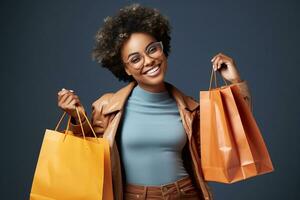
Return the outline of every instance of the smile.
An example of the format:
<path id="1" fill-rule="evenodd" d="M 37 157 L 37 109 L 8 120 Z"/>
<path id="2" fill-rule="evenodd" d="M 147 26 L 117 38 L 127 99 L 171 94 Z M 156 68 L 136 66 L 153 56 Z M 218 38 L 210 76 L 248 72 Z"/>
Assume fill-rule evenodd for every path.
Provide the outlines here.
<path id="1" fill-rule="evenodd" d="M 151 76 L 151 77 L 155 76 L 159 74 L 161 70 L 160 65 L 162 64 L 156 65 L 158 66 L 151 68 L 153 69 L 146 71 L 148 72 L 143 73 L 147 76 Z"/>

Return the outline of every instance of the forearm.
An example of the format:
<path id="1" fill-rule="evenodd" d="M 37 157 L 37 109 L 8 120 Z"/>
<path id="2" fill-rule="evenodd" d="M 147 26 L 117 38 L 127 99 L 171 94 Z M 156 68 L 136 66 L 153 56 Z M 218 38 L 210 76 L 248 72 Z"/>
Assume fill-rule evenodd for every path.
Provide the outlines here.
<path id="1" fill-rule="evenodd" d="M 231 83 L 238 86 L 240 90 L 241 94 L 247 103 L 251 111 L 253 111 L 253 107 L 252 96 L 250 91 L 249 86 L 246 80 L 239 79 L 239 80 L 232 81 Z"/>

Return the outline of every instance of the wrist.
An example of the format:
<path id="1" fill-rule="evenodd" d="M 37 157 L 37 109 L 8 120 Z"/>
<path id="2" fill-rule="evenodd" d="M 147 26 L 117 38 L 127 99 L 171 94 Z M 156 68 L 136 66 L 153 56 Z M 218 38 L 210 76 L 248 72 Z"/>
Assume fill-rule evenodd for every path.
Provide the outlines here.
<path id="1" fill-rule="evenodd" d="M 243 81 L 240 77 L 237 78 L 232 80 L 231 83 L 239 83 Z"/>
<path id="2" fill-rule="evenodd" d="M 80 116 L 81 121 L 80 119 L 79 121 L 79 118 L 75 118 L 76 123 L 78 123 L 79 125 L 80 121 L 82 122 L 86 121 L 85 120 L 84 116 Z"/>
<path id="3" fill-rule="evenodd" d="M 78 117 L 76 117 L 78 116 L 74 117 L 72 115 L 71 120 L 72 123 L 77 125 L 80 124 L 80 121 Z M 81 122 L 82 124 L 85 120 L 85 119 L 82 115 L 81 117 Z"/>

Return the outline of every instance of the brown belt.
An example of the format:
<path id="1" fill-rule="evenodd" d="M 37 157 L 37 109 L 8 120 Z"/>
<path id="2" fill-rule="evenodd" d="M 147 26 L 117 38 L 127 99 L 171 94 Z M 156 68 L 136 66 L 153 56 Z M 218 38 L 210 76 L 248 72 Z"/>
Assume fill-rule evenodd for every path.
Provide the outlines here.
<path id="1" fill-rule="evenodd" d="M 180 199 L 200 200 L 201 195 L 200 197 L 201 192 L 199 192 L 193 184 L 192 181 L 189 176 L 187 176 L 183 178 L 171 183 L 165 184 L 158 186 L 150 186 L 136 185 L 127 183 L 125 186 L 124 198 L 125 200 L 138 199 L 153 199 L 170 200 L 174 199 L 175 200 Z"/>

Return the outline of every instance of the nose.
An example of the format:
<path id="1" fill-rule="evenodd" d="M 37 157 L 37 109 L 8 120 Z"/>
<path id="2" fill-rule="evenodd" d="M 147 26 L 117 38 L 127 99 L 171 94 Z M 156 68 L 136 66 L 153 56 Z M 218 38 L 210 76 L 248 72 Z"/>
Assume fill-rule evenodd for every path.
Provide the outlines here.
<path id="1" fill-rule="evenodd" d="M 152 67 L 155 63 L 155 59 L 153 58 L 152 58 L 146 54 L 144 54 L 144 66 L 146 67 L 150 67 L 148 66 Z"/>

